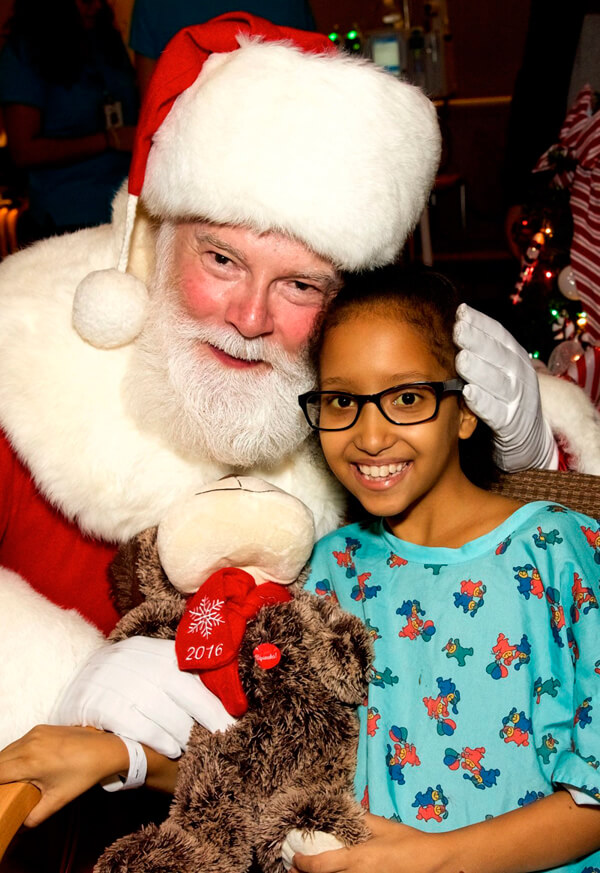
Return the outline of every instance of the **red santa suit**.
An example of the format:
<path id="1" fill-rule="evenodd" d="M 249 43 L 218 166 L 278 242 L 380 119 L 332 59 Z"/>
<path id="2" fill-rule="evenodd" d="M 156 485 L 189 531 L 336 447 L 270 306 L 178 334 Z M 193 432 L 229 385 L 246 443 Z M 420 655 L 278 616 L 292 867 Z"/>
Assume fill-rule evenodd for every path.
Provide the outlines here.
<path id="1" fill-rule="evenodd" d="M 35 589 L 63 608 L 76 609 L 104 633 L 108 634 L 119 617 L 109 594 L 108 567 L 116 551 L 116 546 L 84 535 L 75 523 L 68 521 L 61 512 L 50 505 L 37 488 L 26 467 L 17 458 L 4 434 L 0 433 L 0 479 L 2 486 L 0 497 L 0 549 L 3 565 L 29 581 Z M 84 586 L 86 597 L 81 597 Z"/>

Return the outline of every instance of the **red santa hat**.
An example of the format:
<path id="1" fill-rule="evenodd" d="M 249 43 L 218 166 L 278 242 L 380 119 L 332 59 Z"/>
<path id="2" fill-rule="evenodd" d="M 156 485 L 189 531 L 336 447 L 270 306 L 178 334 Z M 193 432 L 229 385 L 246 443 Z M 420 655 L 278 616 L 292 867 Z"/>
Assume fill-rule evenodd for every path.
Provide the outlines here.
<path id="1" fill-rule="evenodd" d="M 168 45 L 157 63 L 139 121 L 131 165 L 126 226 L 118 268 L 91 273 L 78 285 L 73 312 L 74 326 L 87 342 L 110 349 L 134 340 L 144 323 L 147 294 L 143 282 L 125 274 L 138 197 L 152 216 L 168 219 L 192 219 L 246 226 L 258 232 L 272 230 L 290 235 L 341 269 L 354 271 L 382 265 L 395 259 L 418 220 L 427 199 L 439 161 L 440 137 L 434 106 L 420 90 L 365 60 L 339 53 L 325 36 L 275 25 L 246 13 L 231 13 L 180 31 Z"/>

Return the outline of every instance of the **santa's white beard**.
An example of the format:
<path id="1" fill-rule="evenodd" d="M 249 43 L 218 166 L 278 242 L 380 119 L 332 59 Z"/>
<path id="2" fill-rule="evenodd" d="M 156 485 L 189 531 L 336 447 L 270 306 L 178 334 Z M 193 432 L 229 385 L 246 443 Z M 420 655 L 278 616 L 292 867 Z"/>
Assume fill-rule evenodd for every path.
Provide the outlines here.
<path id="1" fill-rule="evenodd" d="M 181 310 L 178 304 L 167 253 L 157 271 L 148 320 L 138 340 L 134 361 L 125 386 L 127 401 L 141 425 L 159 432 L 178 450 L 190 455 L 207 458 L 234 468 L 270 467 L 295 450 L 306 437 L 309 431 L 297 402 L 297 395 L 314 386 L 313 372 L 304 355 L 294 360 L 280 348 L 261 338 L 245 339 L 232 328 L 202 325 Z M 269 367 L 242 369 L 230 368 L 218 361 L 207 343 L 236 358 L 268 362 Z"/>

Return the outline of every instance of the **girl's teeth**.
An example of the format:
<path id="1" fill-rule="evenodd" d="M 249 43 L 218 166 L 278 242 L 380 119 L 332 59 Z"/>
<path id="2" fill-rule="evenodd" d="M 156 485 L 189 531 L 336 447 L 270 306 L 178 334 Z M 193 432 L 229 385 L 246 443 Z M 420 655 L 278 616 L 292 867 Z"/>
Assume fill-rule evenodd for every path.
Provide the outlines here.
<path id="1" fill-rule="evenodd" d="M 361 474 L 370 478 L 386 478 L 386 477 L 402 470 L 406 466 L 406 462 L 401 464 L 394 464 L 377 466 L 369 465 L 358 465 Z"/>

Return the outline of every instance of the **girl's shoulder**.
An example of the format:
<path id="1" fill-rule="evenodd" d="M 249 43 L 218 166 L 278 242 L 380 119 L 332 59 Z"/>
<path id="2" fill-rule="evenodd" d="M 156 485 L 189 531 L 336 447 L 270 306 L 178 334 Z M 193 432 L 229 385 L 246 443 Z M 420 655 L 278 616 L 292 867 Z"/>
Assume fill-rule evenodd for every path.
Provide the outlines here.
<path id="1" fill-rule="evenodd" d="M 536 561 L 544 561 L 543 556 L 565 562 L 575 561 L 582 566 L 592 561 L 589 568 L 593 569 L 600 561 L 600 520 L 580 513 L 559 503 L 547 501 L 537 501 L 525 504 L 510 517 L 502 528 L 510 541 L 527 545 L 536 557 Z"/>
<path id="2" fill-rule="evenodd" d="M 554 527 L 560 522 L 563 527 L 571 529 L 579 529 L 583 526 L 599 526 L 598 520 L 569 508 L 559 502 L 540 500 L 525 502 L 490 491 L 480 492 L 479 502 L 475 501 L 472 510 L 472 530 L 463 529 L 463 535 L 469 541 L 490 531 L 509 528 L 515 532 L 537 526 L 546 527 L 552 522 Z"/>
<path id="3" fill-rule="evenodd" d="M 597 519 L 574 510 L 560 503 L 552 501 L 533 501 L 523 504 L 511 517 L 521 525 L 539 524 L 543 522 L 548 523 L 553 520 L 555 524 L 576 528 L 583 526 L 594 526 L 598 528 L 600 523 Z"/>

